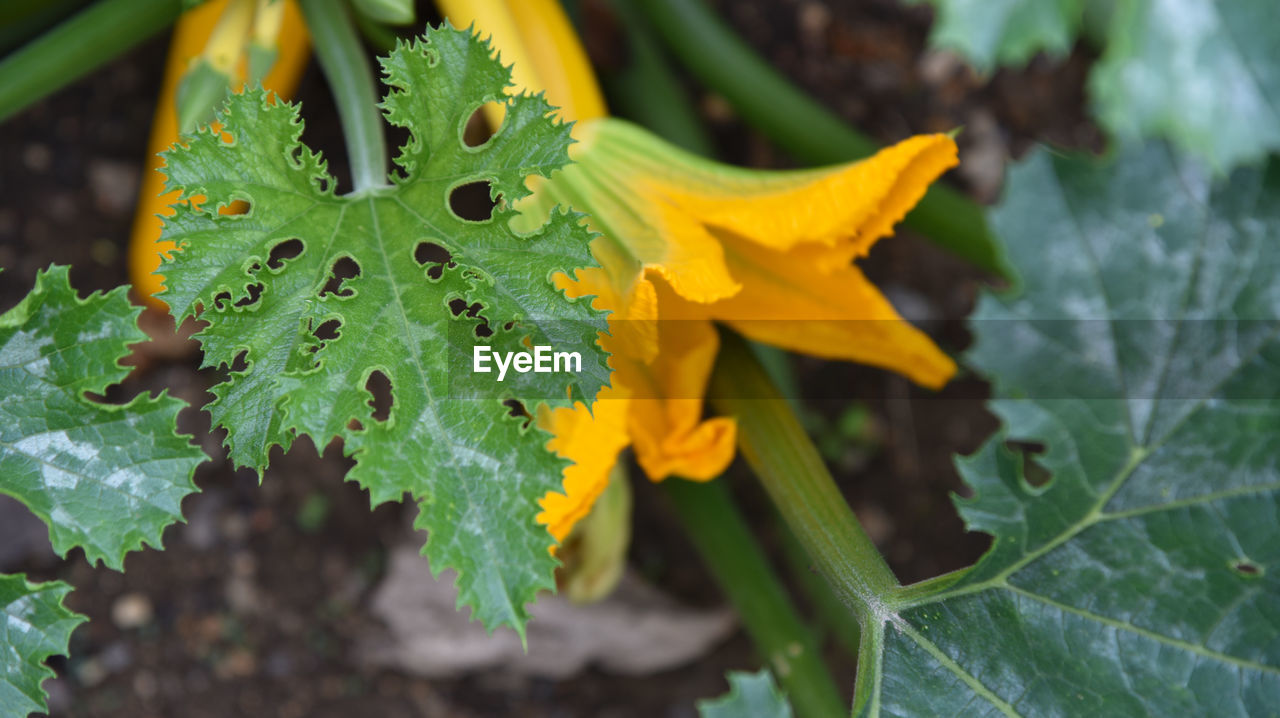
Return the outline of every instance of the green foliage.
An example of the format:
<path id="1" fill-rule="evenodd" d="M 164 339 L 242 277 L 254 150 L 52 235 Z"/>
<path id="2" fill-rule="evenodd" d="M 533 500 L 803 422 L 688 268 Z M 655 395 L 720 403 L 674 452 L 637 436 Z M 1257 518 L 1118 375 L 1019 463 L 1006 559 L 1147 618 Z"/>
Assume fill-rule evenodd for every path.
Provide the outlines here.
<path id="1" fill-rule="evenodd" d="M 124 288 L 80 299 L 68 283 L 67 267 L 53 267 L 37 275 L 35 286 L 23 301 L 0 317 L 0 492 L 21 500 L 49 526 L 52 545 L 61 554 L 80 546 L 88 559 L 120 570 L 126 553 L 146 543 L 159 547 L 163 529 L 181 518 L 181 500 L 196 489 L 190 477 L 204 455 L 174 430 L 175 417 L 184 403 L 174 398 L 140 396 L 125 405 L 107 405 L 87 398 L 124 379 L 129 370 L 119 365 L 129 345 L 147 339 L 137 326 L 138 308 L 129 305 Z M 45 709 L 41 682 L 53 674 L 42 664 L 49 655 L 66 653 L 70 633 L 84 618 L 64 609 L 61 602 L 71 587 L 63 583 L 30 584 L 23 576 L 0 575 L 0 717 L 21 716 Z"/>
<path id="2" fill-rule="evenodd" d="M 873 610 L 875 625 L 865 632 L 856 704 L 862 715 L 952 715 L 960 705 L 965 715 L 1270 715 L 1280 701 L 1280 442 L 1280 282 L 1280 167 L 1240 172 L 1217 184 L 1206 168 L 1175 159 L 1167 147 L 1124 148 L 1106 163 L 1038 154 L 1011 173 L 1009 194 L 993 218 L 1021 280 L 1016 290 L 983 298 L 973 324 L 977 340 L 969 360 L 994 380 L 993 408 L 1005 428 L 959 466 L 974 495 L 957 503 L 969 527 L 992 534 L 992 547 L 972 570 L 904 589 Z M 1030 481 L 1026 461 L 1005 442 L 1042 442 L 1046 450 L 1033 460 L 1049 474 L 1048 483 Z"/>
<path id="3" fill-rule="evenodd" d="M 49 525 L 52 545 L 60 555 L 79 545 L 88 559 L 121 570 L 125 553 L 147 543 L 159 547 L 163 529 L 181 518 L 181 500 L 196 489 L 190 476 L 204 457 L 198 448 L 174 433 L 175 416 L 184 403 L 176 398 L 139 396 L 124 406 L 89 401 L 86 393 L 101 394 L 129 373 L 117 363 L 128 353 L 127 346 L 147 339 L 135 322 L 140 309 L 129 305 L 124 287 L 81 300 L 69 285 L 66 267 L 54 267 L 37 275 L 35 287 L 23 301 L 0 318 L 0 492 L 18 498 Z"/>
<path id="4" fill-rule="evenodd" d="M 981 71 L 991 71 L 997 64 L 1020 65 L 1042 50 L 1054 56 L 1065 56 L 1083 25 L 1096 26 L 1106 45 L 1088 83 L 1100 123 L 1121 137 L 1164 137 L 1223 170 L 1261 159 L 1266 153 L 1280 149 L 1280 46 L 1274 40 L 1274 28 L 1280 25 L 1280 5 L 1272 0 L 1136 0 L 1114 3 L 1080 0 L 929 0 L 939 11 L 931 42 L 960 51 Z"/>
<path id="5" fill-rule="evenodd" d="M 1104 56 L 1090 78 L 1090 89 L 1100 121 L 1113 132 L 1130 137 L 1143 135 L 1165 137 L 1223 169 L 1261 159 L 1266 153 L 1280 149 L 1280 43 L 1276 42 L 1275 29 L 1280 26 L 1280 3 L 1270 0 L 1146 0 L 1115 5 Z"/>
<path id="6" fill-rule="evenodd" d="M 395 50 L 381 63 L 390 91 L 382 104 L 389 123 L 409 131 L 390 185 L 339 197 L 321 159 L 298 141 L 303 128 L 296 107 L 269 100 L 260 89 L 233 96 L 221 116 L 222 134 L 204 132 L 166 154 L 169 187 L 205 199 L 200 207 L 179 206 L 163 232 L 182 249 L 162 270 L 171 288 L 164 296 L 180 318 L 199 314 L 210 325 L 199 334 L 207 365 L 231 367 L 230 379 L 214 388 L 213 419 L 228 430 L 228 447 L 236 464 L 263 469 L 271 448 L 307 434 L 321 447 L 337 436 L 357 462 L 350 474 L 380 503 L 410 494 L 421 503 L 419 526 L 431 532 L 426 550 L 434 570 L 456 569 L 461 599 L 487 627 L 507 624 L 521 632 L 535 593 L 554 584 L 549 533 L 534 522 L 539 498 L 560 488 L 563 462 L 543 448 L 548 437 L 503 405 L 504 400 L 565 404 L 571 397 L 588 400 L 609 380 L 604 354 L 595 341 L 606 322 L 585 300 L 568 300 L 550 278 L 593 264 L 580 216 L 556 211 L 542 229 L 524 236 L 511 231 L 512 203 L 529 194 L 525 177 L 548 174 L 566 163 L 570 128 L 547 118 L 550 108 L 541 96 L 503 97 L 510 73 L 491 57 L 487 46 L 464 31 L 440 29 Z M 582 353 L 581 374 L 509 374 L 501 385 L 493 374 L 471 373 L 472 346 L 486 343 L 498 351 L 524 351 L 526 342 Z M 495 136 L 477 148 L 464 143 L 462 131 L 475 110 L 488 101 L 506 101 L 506 119 Z M 486 221 L 465 221 L 449 207 L 455 188 L 484 181 L 497 205 Z M 389 416 L 375 416 L 367 383 L 376 372 L 390 382 L 392 399 Z M 220 215 L 216 209 L 239 198 L 252 207 L 245 215 Z M 342 265 L 358 268 L 358 276 L 341 278 Z"/>
<path id="7" fill-rule="evenodd" d="M 1055 56 L 1065 56 L 1073 44 L 1081 22 L 1083 0 L 928 0 L 937 8 L 937 16 L 930 40 L 933 45 L 959 50 L 980 71 L 989 72 L 999 65 L 1019 65 L 1025 63 L 1041 50 Z"/>
<path id="8" fill-rule="evenodd" d="M 353 6 L 356 12 L 373 22 L 392 25 L 411 25 L 417 20 L 413 0 L 353 0 Z"/>
<path id="9" fill-rule="evenodd" d="M 42 663 L 51 655 L 67 653 L 71 633 L 85 619 L 63 607 L 62 601 L 71 588 L 63 582 L 32 584 L 20 576 L 0 575 L 0 692 L 0 718 L 24 718 L 30 713 L 44 711 L 46 697 L 40 683 L 55 674 Z"/>
<path id="10" fill-rule="evenodd" d="M 727 677 L 730 683 L 730 692 L 716 699 L 699 701 L 698 706 L 700 718 L 791 718 L 793 712 L 785 697 L 779 690 L 770 672 L 765 668 L 754 674 L 742 672 L 730 672 Z"/>

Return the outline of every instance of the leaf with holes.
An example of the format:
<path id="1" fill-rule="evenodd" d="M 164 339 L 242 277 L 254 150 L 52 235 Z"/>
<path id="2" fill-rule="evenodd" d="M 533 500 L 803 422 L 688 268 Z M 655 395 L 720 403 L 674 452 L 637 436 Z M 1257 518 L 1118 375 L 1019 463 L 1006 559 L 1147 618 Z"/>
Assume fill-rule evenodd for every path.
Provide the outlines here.
<path id="1" fill-rule="evenodd" d="M 862 651 L 856 703 L 863 715 L 1061 715 L 1270 716 L 1280 702 L 1280 400 L 1280 164 L 1215 183 L 1207 168 L 1177 160 L 1166 146 L 1121 149 L 1108 162 L 1037 154 L 1010 174 L 1008 195 L 993 217 L 1021 279 L 1016 290 L 982 299 L 973 326 L 977 341 L 969 362 L 992 377 L 1002 431 L 959 466 L 974 495 L 957 503 L 969 528 L 992 534 L 992 547 L 973 569 L 902 589 L 873 608 Z M 1028 482 L 1023 458 L 1006 446 L 1043 445 L 1034 462 L 1048 473 L 1047 481 Z"/>
<path id="2" fill-rule="evenodd" d="M 716 699 L 700 701 L 698 705 L 700 718 L 791 718 L 793 712 L 784 695 L 779 690 L 769 670 L 762 670 L 754 674 L 742 672 L 729 672 L 728 677 L 731 687 L 729 693 Z"/>
<path id="3" fill-rule="evenodd" d="M 510 75 L 470 33 L 442 27 L 394 50 L 381 64 L 390 91 L 382 104 L 389 123 L 409 131 L 389 185 L 338 197 L 320 158 L 298 142 L 302 129 L 297 109 L 252 90 L 232 97 L 220 116 L 221 132 L 203 132 L 166 154 L 169 187 L 204 199 L 202 208 L 179 205 L 163 234 L 182 248 L 163 269 L 171 289 L 164 296 L 180 317 L 199 315 L 210 324 L 199 334 L 207 366 L 231 366 L 231 378 L 214 389 L 213 419 L 227 430 L 231 457 L 240 465 L 263 469 L 271 447 L 305 434 L 322 446 L 339 436 L 356 463 L 350 477 L 368 489 L 375 503 L 400 499 L 406 491 L 421 502 L 419 526 L 430 531 L 426 552 L 435 570 L 457 569 L 460 598 L 486 626 L 509 625 L 522 633 L 528 601 L 552 583 L 551 537 L 534 519 L 541 496 L 560 489 L 563 462 L 543 448 L 548 436 L 527 424 L 536 401 L 564 405 L 572 398 L 589 400 L 608 380 L 606 357 L 596 341 L 606 322 L 585 300 L 568 300 L 551 277 L 593 264 L 581 216 L 557 211 L 541 229 L 525 236 L 511 231 L 512 203 L 529 194 L 526 177 L 548 174 L 568 161 L 569 127 L 552 120 L 543 97 L 503 96 Z M 477 345 L 501 354 L 539 346 L 580 354 L 580 373 L 474 374 L 471 361 Z M 496 135 L 477 147 L 463 141 L 464 127 L 480 105 L 505 101 L 506 117 Z M 487 182 L 485 198 L 497 201 L 487 219 L 463 219 L 457 189 Z M 244 215 L 221 214 L 216 209 L 239 199 L 250 206 Z M 390 405 L 370 404 L 380 384 Z"/>
<path id="4" fill-rule="evenodd" d="M 81 300 L 68 283 L 67 268 L 55 266 L 38 274 L 34 288 L 22 302 L 0 317 L 0 491 L 24 503 L 49 526 L 52 545 L 60 555 L 81 546 L 87 559 L 121 570 L 125 554 L 147 543 L 159 547 L 163 529 L 181 518 L 182 499 L 195 490 L 191 474 L 205 456 L 174 430 L 175 418 L 184 403 L 176 398 L 139 396 L 124 406 L 103 404 L 86 398 L 87 393 L 101 394 L 129 373 L 117 363 L 128 353 L 127 345 L 147 340 L 137 325 L 138 308 L 129 304 L 124 287 Z"/>
<path id="5" fill-rule="evenodd" d="M 29 713 L 46 711 L 46 697 L 40 683 L 55 675 L 43 662 L 50 656 L 67 654 L 71 632 L 86 619 L 65 608 L 62 603 L 71 586 L 61 582 L 33 584 L 20 575 L 0 575 L 0 718 L 25 718 Z"/>

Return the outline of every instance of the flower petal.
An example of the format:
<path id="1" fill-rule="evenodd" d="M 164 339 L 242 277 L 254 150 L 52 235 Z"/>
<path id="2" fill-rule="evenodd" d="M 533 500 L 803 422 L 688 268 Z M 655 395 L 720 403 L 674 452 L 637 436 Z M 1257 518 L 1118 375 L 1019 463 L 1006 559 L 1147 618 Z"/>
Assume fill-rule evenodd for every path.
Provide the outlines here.
<path id="1" fill-rule="evenodd" d="M 536 517 L 558 541 L 563 541 L 578 521 L 585 516 L 609 483 L 610 473 L 620 453 L 629 442 L 626 426 L 629 403 L 623 392 L 606 388 L 600 392 L 590 411 L 581 403 L 548 411 L 545 405 L 539 407 L 538 426 L 554 435 L 546 448 L 574 462 L 564 470 L 563 493 L 548 492 L 539 502 L 543 510 Z"/>
<path id="2" fill-rule="evenodd" d="M 850 242 L 858 255 L 865 255 L 877 240 L 890 234 L 894 225 L 924 196 L 929 184 L 958 161 L 956 144 L 945 134 L 915 136 L 881 151 L 865 160 L 828 169 L 780 173 L 746 171 L 729 167 L 714 174 L 703 172 L 702 183 L 682 189 L 673 188 L 671 196 L 684 212 L 710 226 L 726 230 L 769 248 L 784 250 L 809 242 L 830 246 Z"/>
<path id="3" fill-rule="evenodd" d="M 955 361 L 940 351 L 926 335 L 901 318 L 889 302 L 855 265 L 849 264 L 826 273 L 815 270 L 812 253 L 798 250 L 782 252 L 762 247 L 750 241 L 724 233 L 723 238 L 729 268 L 743 284 L 742 292 L 705 309 L 713 318 L 725 322 L 747 337 L 794 351 L 823 358 L 853 361 L 894 370 L 929 388 L 939 388 L 956 373 Z"/>
<path id="4" fill-rule="evenodd" d="M 736 423 L 730 418 L 703 419 L 703 399 L 719 343 L 716 331 L 708 319 L 679 317 L 679 311 L 660 300 L 664 315 L 659 325 L 659 351 L 652 362 L 619 361 L 614 376 L 615 384 L 627 387 L 632 396 L 628 425 L 637 461 L 652 481 L 657 481 L 673 475 L 696 480 L 709 480 L 722 473 L 731 461 L 735 451 Z"/>

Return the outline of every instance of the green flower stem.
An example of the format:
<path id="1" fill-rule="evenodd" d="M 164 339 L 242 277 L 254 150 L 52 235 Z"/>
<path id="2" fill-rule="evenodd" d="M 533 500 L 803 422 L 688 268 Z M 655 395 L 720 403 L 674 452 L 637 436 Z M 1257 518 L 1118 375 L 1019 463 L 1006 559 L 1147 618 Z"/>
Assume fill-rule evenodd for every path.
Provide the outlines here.
<path id="1" fill-rule="evenodd" d="M 821 658 L 815 637 L 799 616 L 723 483 L 724 479 L 702 484 L 672 478 L 661 484 L 694 544 L 720 586 L 736 609 L 747 631 L 786 691 L 799 716 L 825 717 L 845 714 L 847 707 Z"/>
<path id="2" fill-rule="evenodd" d="M 812 561 L 792 531 L 783 524 L 780 528 L 779 541 L 788 571 L 799 586 L 801 594 L 808 600 L 815 617 L 819 637 L 829 633 L 850 656 L 857 657 L 861 643 L 861 629 L 856 616 L 844 605 L 826 580 L 812 570 Z"/>
<path id="3" fill-rule="evenodd" d="M 617 17 L 621 31 L 625 34 L 628 60 L 625 66 L 614 70 L 601 69 L 601 83 L 615 113 L 633 120 L 674 144 L 692 152 L 708 157 L 714 154 L 713 144 L 670 64 L 646 17 L 638 11 L 632 0 L 609 0 L 608 5 Z"/>
<path id="4" fill-rule="evenodd" d="M 710 385 L 710 397 L 720 413 L 737 417 L 739 447 L 786 523 L 843 602 L 855 610 L 862 621 L 884 612 L 884 598 L 899 586 L 895 577 L 853 514 L 831 477 L 820 456 L 785 399 L 780 394 L 743 339 L 731 332 L 721 331 L 722 344 Z"/>
<path id="5" fill-rule="evenodd" d="M 7 57 L 0 64 L 0 122 L 85 75 L 171 24 L 181 12 L 181 0 L 103 0 L 70 18 Z"/>
<path id="6" fill-rule="evenodd" d="M 637 3 L 674 53 L 707 86 L 724 96 L 748 123 L 760 130 L 800 161 L 817 164 L 833 164 L 869 156 L 879 149 L 878 143 L 856 131 L 776 71 L 699 0 L 641 0 Z M 991 273 L 1006 274 L 982 207 L 952 189 L 936 184 L 905 220 L 906 225 L 933 239 L 938 244 Z"/>
<path id="7" fill-rule="evenodd" d="M 88 4 L 88 0 L 7 0 L 0 4 L 0 54 L 6 53 L 67 18 Z"/>
<path id="8" fill-rule="evenodd" d="M 371 64 L 358 37 L 347 4 L 341 0 L 301 0 L 301 9 L 313 39 L 316 55 L 334 96 L 342 126 L 352 173 L 354 194 L 370 189 L 387 186 L 387 151 Z"/>

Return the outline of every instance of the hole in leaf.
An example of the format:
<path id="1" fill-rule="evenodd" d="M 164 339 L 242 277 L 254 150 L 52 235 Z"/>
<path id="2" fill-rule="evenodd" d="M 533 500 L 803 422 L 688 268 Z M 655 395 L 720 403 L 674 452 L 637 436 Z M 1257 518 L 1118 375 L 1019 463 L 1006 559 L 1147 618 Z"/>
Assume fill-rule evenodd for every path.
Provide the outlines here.
<path id="1" fill-rule="evenodd" d="M 1052 481 L 1052 475 L 1050 471 L 1035 460 L 1034 456 L 1044 454 L 1047 448 L 1043 443 L 1031 441 L 1005 440 L 1005 447 L 1012 452 L 1020 456 L 1022 461 L 1022 473 L 1023 479 L 1029 489 L 1038 492 L 1046 488 Z"/>
<path id="2" fill-rule="evenodd" d="M 497 132 L 497 128 L 491 128 L 487 119 L 488 108 L 497 108 L 501 104 L 496 102 L 488 102 L 477 108 L 468 119 L 462 131 L 462 143 L 468 147 L 478 147 L 489 141 Z"/>
<path id="3" fill-rule="evenodd" d="M 503 330 L 508 332 L 512 330 L 515 326 L 515 321 L 507 321 L 503 326 Z"/>
<path id="4" fill-rule="evenodd" d="M 366 382 L 365 388 L 373 396 L 368 403 L 373 409 L 372 418 L 379 422 L 385 422 L 389 417 L 394 401 L 390 379 L 381 370 L 374 370 Z"/>
<path id="5" fill-rule="evenodd" d="M 250 205 L 247 201 L 240 199 L 234 199 L 228 204 L 219 208 L 219 215 L 242 215 L 248 213 Z"/>
<path id="6" fill-rule="evenodd" d="M 477 325 L 474 332 L 477 337 L 482 338 L 487 338 L 493 336 L 494 332 L 486 320 L 482 319 L 481 323 Z"/>
<path id="7" fill-rule="evenodd" d="M 359 432 L 364 430 L 364 426 L 358 419 L 352 418 L 347 424 L 347 430 Z"/>
<path id="8" fill-rule="evenodd" d="M 231 300 L 231 292 L 223 291 L 214 296 L 212 302 L 215 310 L 220 311 L 225 311 L 228 307 Z"/>
<path id="9" fill-rule="evenodd" d="M 459 219 L 472 222 L 483 222 L 491 219 L 494 209 L 499 202 L 491 197 L 491 187 L 489 181 L 476 181 L 457 186 L 449 193 L 449 206 L 452 211 Z"/>
<path id="10" fill-rule="evenodd" d="M 424 265 L 431 263 L 439 264 L 448 263 L 451 259 L 451 253 L 440 245 L 428 242 L 420 242 L 415 248 L 414 258 L 419 264 Z"/>
<path id="11" fill-rule="evenodd" d="M 322 342 L 327 342 L 336 339 L 340 336 L 341 321 L 335 318 L 326 321 L 321 324 L 313 331 L 313 335 Z"/>
<path id="12" fill-rule="evenodd" d="M 270 253 L 267 263 L 267 267 L 272 270 L 278 270 L 282 268 L 285 261 L 293 259 L 297 257 L 303 252 L 304 246 L 301 240 L 294 238 L 278 244 L 273 247 Z"/>
<path id="13" fill-rule="evenodd" d="M 256 283 L 248 286 L 248 296 L 244 297 L 235 303 L 234 306 L 240 308 L 249 307 L 259 302 L 264 286 L 262 283 Z"/>
<path id="14" fill-rule="evenodd" d="M 1264 573 L 1264 568 L 1252 560 L 1243 558 L 1238 559 L 1231 563 L 1232 570 L 1239 575 L 1245 578 L 1260 578 Z"/>
<path id="15" fill-rule="evenodd" d="M 248 370 L 247 350 L 243 350 L 237 354 L 228 368 L 228 371 L 234 373 L 242 373 Z"/>
<path id="16" fill-rule="evenodd" d="M 441 277 L 446 266 L 454 266 L 451 260 L 451 253 L 440 245 L 428 242 L 421 242 L 415 247 L 414 256 L 415 260 L 422 266 L 428 266 L 427 274 L 430 279 L 437 280 Z"/>
<path id="17" fill-rule="evenodd" d="M 507 399 L 502 402 L 508 411 L 509 416 L 520 418 L 524 420 L 523 424 L 527 427 L 532 419 L 531 415 L 526 408 L 523 403 L 515 399 Z"/>
<path id="18" fill-rule="evenodd" d="M 360 276 L 361 271 L 357 262 L 350 257 L 344 256 L 336 260 L 331 270 L 329 278 L 319 294 L 321 298 L 329 294 L 341 297 L 349 297 L 355 294 L 354 290 L 344 285 L 347 280 Z"/>

